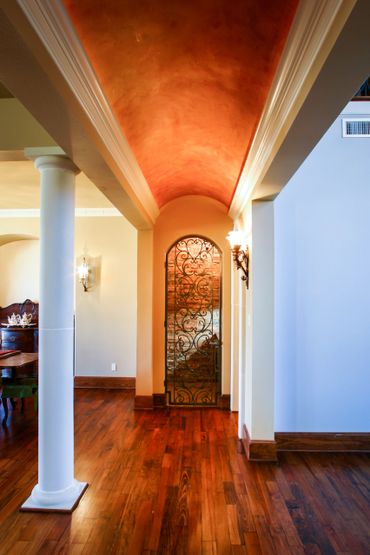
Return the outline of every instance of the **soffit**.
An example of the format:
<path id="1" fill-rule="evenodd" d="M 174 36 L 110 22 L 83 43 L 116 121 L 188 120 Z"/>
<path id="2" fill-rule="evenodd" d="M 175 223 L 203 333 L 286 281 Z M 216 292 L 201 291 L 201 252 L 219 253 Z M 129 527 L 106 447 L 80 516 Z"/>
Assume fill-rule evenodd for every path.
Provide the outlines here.
<path id="1" fill-rule="evenodd" d="M 0 162 L 0 209 L 22 209 L 39 208 L 40 204 L 39 199 L 39 189 L 40 175 L 31 161 L 8 161 L 4 162 Z M 82 172 L 76 176 L 76 208 L 112 208 L 113 206 L 108 200 Z"/>
<path id="2" fill-rule="evenodd" d="M 1 82 L 0 85 L 0 99 L 3 98 L 12 98 L 13 96 L 6 88 Z"/>
<path id="3" fill-rule="evenodd" d="M 173 199 L 184 195 L 198 194 L 212 197 L 229 206 L 247 153 L 258 123 L 294 14 L 298 0 L 240 0 L 230 3 L 225 0 L 204 0 L 185 2 L 178 0 L 157 2 L 126 0 L 119 2 L 115 0 L 64 0 L 64 4 L 72 20 L 114 113 L 136 157 L 155 198 L 160 207 Z"/>

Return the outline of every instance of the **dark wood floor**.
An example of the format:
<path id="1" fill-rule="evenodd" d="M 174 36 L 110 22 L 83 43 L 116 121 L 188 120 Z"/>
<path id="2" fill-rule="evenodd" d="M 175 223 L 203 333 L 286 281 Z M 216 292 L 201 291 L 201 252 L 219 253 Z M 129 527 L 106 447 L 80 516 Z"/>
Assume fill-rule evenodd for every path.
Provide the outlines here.
<path id="1" fill-rule="evenodd" d="M 237 416 L 217 409 L 173 409 L 169 411 L 133 412 L 133 394 L 120 391 L 78 390 L 76 394 L 76 477 L 91 484 L 77 509 L 72 515 L 19 513 L 18 508 L 37 481 L 36 440 L 36 420 L 30 404 L 23 415 L 17 410 L 11 414 L 8 430 L 0 430 L 1 459 L 0 512 L 0 554 L 139 554 L 280 554 L 351 554 L 355 555 L 370 554 L 370 455 L 283 454 L 279 463 L 248 463 L 240 450 L 236 435 Z"/>

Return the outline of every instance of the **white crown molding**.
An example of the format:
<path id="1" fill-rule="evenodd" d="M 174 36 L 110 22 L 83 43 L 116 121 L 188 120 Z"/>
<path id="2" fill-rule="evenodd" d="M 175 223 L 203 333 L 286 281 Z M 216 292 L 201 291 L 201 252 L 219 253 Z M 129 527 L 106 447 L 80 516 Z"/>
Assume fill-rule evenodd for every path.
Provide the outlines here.
<path id="1" fill-rule="evenodd" d="M 40 216 L 40 210 L 38 209 L 0 209 L 0 218 L 39 218 Z"/>
<path id="2" fill-rule="evenodd" d="M 112 158 L 131 188 L 131 193 L 127 191 L 130 197 L 136 196 L 154 223 L 159 213 L 159 209 L 147 182 L 127 141 L 104 95 L 98 80 L 86 54 L 66 12 L 60 0 L 17 0 L 18 4 L 47 50 L 75 96 L 84 112 L 96 130 Z"/>
<path id="3" fill-rule="evenodd" d="M 356 0 L 301 0 L 295 17 L 258 127 L 239 180 L 229 211 L 229 216 L 236 221 L 241 215 L 252 195 L 255 188 L 260 184 L 310 89 L 346 20 L 355 5 Z"/>
<path id="4" fill-rule="evenodd" d="M 115 208 L 75 208 L 75 217 L 123 217 L 121 213 Z M 0 209 L 0 218 L 40 218 L 40 209 Z"/>
<path id="5" fill-rule="evenodd" d="M 119 210 L 115 208 L 75 208 L 75 216 L 78 217 L 123 217 Z"/>

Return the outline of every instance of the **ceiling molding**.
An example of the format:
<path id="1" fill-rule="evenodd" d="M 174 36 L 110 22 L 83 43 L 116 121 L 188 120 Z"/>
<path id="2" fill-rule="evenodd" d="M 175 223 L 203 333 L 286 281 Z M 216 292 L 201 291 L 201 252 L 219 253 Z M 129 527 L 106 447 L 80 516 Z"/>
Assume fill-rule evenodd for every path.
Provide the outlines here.
<path id="1" fill-rule="evenodd" d="M 122 217 L 122 214 L 115 208 L 75 208 L 75 217 Z M 0 218 L 40 218 L 40 209 L 0 209 Z"/>
<path id="2" fill-rule="evenodd" d="M 115 208 L 75 208 L 75 217 L 123 217 L 119 210 Z"/>
<path id="3" fill-rule="evenodd" d="M 16 150 L 0 150 L 0 162 L 7 161 L 17 161 L 17 162 L 21 161 L 23 162 L 28 160 L 25 156 L 24 152 L 24 148 Z"/>
<path id="4" fill-rule="evenodd" d="M 78 37 L 62 4 L 59 0 L 17 0 L 19 5 L 69 86 L 84 112 L 99 135 L 113 161 L 128 183 L 132 191 L 126 191 L 128 195 L 137 197 L 154 223 L 159 213 L 159 209 L 137 161 L 104 95 L 99 82 Z"/>
<path id="5" fill-rule="evenodd" d="M 0 218 L 39 218 L 40 216 L 40 209 L 0 209 Z"/>
<path id="6" fill-rule="evenodd" d="M 300 108 L 355 4 L 357 0 L 301 0 L 295 17 L 258 127 L 239 180 L 229 211 L 229 216 L 235 220 L 239 218 L 251 198 L 256 187 L 260 184 Z"/>

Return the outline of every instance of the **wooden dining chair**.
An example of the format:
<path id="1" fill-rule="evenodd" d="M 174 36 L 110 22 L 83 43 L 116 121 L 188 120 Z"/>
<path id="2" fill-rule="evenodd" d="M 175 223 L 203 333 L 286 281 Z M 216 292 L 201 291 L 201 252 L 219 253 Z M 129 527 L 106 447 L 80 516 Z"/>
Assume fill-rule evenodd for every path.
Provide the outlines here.
<path id="1" fill-rule="evenodd" d="M 3 383 L 2 384 L 1 399 L 4 409 L 4 417 L 2 421 L 3 426 L 7 425 L 8 411 L 8 398 L 10 400 L 13 410 L 16 405 L 14 399 L 21 399 L 21 412 L 24 413 L 24 399 L 27 398 L 33 397 L 34 401 L 34 410 L 37 411 L 38 403 L 38 387 L 34 378 L 20 378 L 20 379 Z"/>

